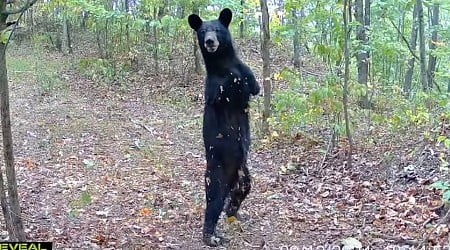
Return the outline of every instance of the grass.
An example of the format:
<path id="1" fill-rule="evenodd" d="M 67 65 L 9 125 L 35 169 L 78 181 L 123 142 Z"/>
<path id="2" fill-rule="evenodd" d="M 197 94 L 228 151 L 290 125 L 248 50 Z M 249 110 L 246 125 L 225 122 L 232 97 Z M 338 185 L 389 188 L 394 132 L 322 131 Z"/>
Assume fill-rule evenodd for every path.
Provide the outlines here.
<path id="1" fill-rule="evenodd" d="M 39 84 L 43 92 L 49 93 L 57 89 L 65 89 L 65 82 L 60 78 L 61 73 L 65 68 L 66 63 L 57 58 L 46 58 L 47 56 L 44 52 L 37 49 L 28 48 L 24 47 L 12 46 L 7 50 L 7 67 L 10 81 L 14 84 L 32 84 L 34 83 Z"/>

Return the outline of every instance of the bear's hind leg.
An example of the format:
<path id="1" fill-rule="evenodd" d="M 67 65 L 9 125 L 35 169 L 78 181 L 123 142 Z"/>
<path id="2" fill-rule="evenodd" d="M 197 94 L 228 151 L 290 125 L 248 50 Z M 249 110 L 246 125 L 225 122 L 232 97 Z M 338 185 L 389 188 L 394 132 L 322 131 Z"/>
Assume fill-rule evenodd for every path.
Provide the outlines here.
<path id="1" fill-rule="evenodd" d="M 217 236 L 215 231 L 217 223 L 224 206 L 225 200 L 230 191 L 230 188 L 227 181 L 227 177 L 223 168 L 217 160 L 211 159 L 208 162 L 205 177 L 206 203 L 207 202 L 205 213 L 205 219 L 203 229 L 203 239 L 204 243 L 210 246 L 217 246 L 223 243 L 223 239 Z"/>
<path id="2" fill-rule="evenodd" d="M 249 171 L 245 164 L 241 164 L 241 167 L 239 168 L 237 173 L 238 179 L 233 187 L 230 192 L 230 201 L 225 210 L 226 214 L 228 218 L 235 217 L 240 220 L 244 219 L 237 214 L 242 202 L 243 202 L 249 193 L 251 189 L 251 181 Z"/>

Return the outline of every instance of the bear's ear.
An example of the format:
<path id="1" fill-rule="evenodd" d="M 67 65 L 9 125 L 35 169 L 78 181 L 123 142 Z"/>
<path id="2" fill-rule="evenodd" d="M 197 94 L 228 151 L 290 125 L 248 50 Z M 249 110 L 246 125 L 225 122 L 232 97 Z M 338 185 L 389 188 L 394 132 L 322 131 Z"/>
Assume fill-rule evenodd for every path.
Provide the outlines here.
<path id="1" fill-rule="evenodd" d="M 203 22 L 201 18 L 197 15 L 195 14 L 191 14 L 188 18 L 188 22 L 191 28 L 196 31 L 199 29 Z"/>
<path id="2" fill-rule="evenodd" d="M 224 26 L 228 28 L 229 25 L 232 19 L 232 11 L 228 8 L 224 8 L 220 13 L 219 20 Z"/>

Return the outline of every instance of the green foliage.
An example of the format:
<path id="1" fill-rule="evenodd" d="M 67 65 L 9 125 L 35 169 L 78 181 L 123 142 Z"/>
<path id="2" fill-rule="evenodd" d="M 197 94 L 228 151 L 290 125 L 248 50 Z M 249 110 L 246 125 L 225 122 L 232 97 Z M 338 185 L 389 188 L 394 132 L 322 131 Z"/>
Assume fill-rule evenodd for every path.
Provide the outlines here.
<path id="1" fill-rule="evenodd" d="M 60 77 L 60 73 L 66 65 L 57 61 L 49 61 L 43 64 L 43 59 L 45 56 L 41 51 L 27 48 L 27 55 L 23 56 L 24 55 L 17 56 L 14 54 L 10 54 L 7 62 L 8 72 L 13 83 L 20 82 L 24 84 L 31 84 L 35 83 L 39 85 L 44 92 L 50 92 L 56 89 L 60 89 L 65 86 Z"/>
<path id="2" fill-rule="evenodd" d="M 63 85 L 61 84 L 63 83 L 59 77 L 58 72 L 50 72 L 43 69 L 42 69 L 38 71 L 37 72 L 37 80 L 45 92 L 50 92 Z"/>
<path id="3" fill-rule="evenodd" d="M 125 84 L 125 77 L 128 71 L 129 71 L 129 67 L 125 64 L 120 64 L 114 60 L 103 59 L 93 58 L 85 58 L 79 60 L 78 70 L 83 74 L 84 74 L 93 80 L 102 83 L 115 83 L 120 85 Z"/>
<path id="4" fill-rule="evenodd" d="M 441 190 L 443 190 L 442 199 L 445 201 L 443 202 L 449 203 L 450 201 L 450 182 L 438 181 L 430 185 L 432 187 Z"/>
<path id="5" fill-rule="evenodd" d="M 7 43 L 9 38 L 11 35 L 11 30 L 8 30 L 7 29 L 3 30 L 0 34 L 0 42 L 4 44 L 6 44 Z"/>
<path id="6" fill-rule="evenodd" d="M 80 216 L 81 212 L 82 209 L 92 203 L 92 198 L 91 194 L 87 191 L 82 191 L 80 197 L 72 201 L 71 200 L 69 215 L 76 218 Z"/>
<path id="7" fill-rule="evenodd" d="M 332 77 L 329 78 L 326 85 L 321 85 L 316 81 L 312 80 L 308 81 L 302 81 L 301 77 L 296 71 L 285 69 L 276 77 L 280 80 L 286 80 L 290 83 L 290 88 L 285 90 L 279 90 L 274 93 L 273 104 L 273 115 L 269 121 L 272 127 L 286 133 L 295 134 L 302 131 L 305 127 L 311 124 L 320 124 L 332 115 L 341 112 L 343 107 L 341 99 L 342 93 L 342 89 L 340 85 L 335 83 Z"/>

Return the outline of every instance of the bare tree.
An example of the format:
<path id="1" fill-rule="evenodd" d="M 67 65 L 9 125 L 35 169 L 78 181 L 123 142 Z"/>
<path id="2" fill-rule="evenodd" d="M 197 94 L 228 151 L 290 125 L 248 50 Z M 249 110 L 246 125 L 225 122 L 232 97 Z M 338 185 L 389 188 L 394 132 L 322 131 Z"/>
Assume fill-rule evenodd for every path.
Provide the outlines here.
<path id="1" fill-rule="evenodd" d="M 270 41 L 269 16 L 267 4 L 267 0 L 260 0 L 261 11 L 262 13 L 262 18 L 261 23 L 263 36 L 262 38 L 261 45 L 263 64 L 263 77 L 264 99 L 264 104 L 262 129 L 264 133 L 268 133 L 269 129 L 268 120 L 271 114 L 271 110 L 270 110 L 272 90 L 270 72 L 270 53 L 269 49 Z"/>

